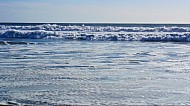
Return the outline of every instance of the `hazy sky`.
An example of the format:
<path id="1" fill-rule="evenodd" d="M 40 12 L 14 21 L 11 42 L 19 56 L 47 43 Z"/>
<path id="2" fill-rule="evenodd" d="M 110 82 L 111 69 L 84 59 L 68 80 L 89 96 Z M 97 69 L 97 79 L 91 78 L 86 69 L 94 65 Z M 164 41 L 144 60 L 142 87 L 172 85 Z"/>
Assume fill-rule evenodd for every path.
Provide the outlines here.
<path id="1" fill-rule="evenodd" d="M 122 23 L 120 22 L 131 23 L 190 23 L 190 0 L 0 0 L 0 22 L 115 22 Z"/>

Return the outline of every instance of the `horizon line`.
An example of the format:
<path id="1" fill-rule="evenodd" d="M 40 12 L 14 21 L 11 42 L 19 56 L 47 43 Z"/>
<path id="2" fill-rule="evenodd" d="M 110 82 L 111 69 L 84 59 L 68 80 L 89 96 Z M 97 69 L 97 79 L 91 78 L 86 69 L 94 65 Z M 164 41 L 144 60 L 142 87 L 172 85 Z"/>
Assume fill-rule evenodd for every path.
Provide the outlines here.
<path id="1" fill-rule="evenodd" d="M 29 23 L 34 24 L 42 24 L 40 23 L 44 24 L 42 23 L 47 24 L 57 24 L 55 23 L 61 24 L 65 24 L 63 23 L 67 24 L 71 23 L 69 24 L 190 24 L 190 21 L 189 23 L 185 23 L 171 22 L 165 22 L 161 23 L 157 22 L 0 22 L 0 24 L 12 24 L 10 23 L 15 24 L 13 23 L 18 24 L 16 23 L 25 24 L 31 24 Z"/>

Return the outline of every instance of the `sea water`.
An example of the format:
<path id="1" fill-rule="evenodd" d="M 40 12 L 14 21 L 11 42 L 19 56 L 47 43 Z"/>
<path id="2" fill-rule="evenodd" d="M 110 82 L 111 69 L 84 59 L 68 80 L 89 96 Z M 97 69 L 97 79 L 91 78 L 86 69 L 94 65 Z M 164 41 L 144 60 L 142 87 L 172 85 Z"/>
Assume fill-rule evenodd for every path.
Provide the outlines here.
<path id="1" fill-rule="evenodd" d="M 190 34 L 190 25 L 167 25 L 117 24 L 38 24 L 0 24 L 0 102 L 7 103 L 38 105 L 57 105 L 61 104 L 74 105 L 190 105 Z"/>

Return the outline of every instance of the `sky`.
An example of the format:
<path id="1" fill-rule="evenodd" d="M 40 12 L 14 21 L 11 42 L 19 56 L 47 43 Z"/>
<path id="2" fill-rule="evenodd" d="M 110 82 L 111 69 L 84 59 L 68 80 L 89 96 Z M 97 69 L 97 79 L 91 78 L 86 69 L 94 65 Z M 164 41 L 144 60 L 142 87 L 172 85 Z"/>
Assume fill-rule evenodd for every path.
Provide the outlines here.
<path id="1" fill-rule="evenodd" d="M 80 22 L 93 23 L 190 23 L 190 0 L 0 0 L 0 22 L 67 22 L 77 22 L 82 23 Z"/>

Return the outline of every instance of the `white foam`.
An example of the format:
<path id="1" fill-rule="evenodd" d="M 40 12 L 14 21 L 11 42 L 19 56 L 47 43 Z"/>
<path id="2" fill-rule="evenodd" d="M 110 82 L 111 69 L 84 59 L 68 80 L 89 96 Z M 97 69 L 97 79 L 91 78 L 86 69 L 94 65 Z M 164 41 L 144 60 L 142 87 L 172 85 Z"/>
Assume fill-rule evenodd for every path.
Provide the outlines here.
<path id="1" fill-rule="evenodd" d="M 189 42 L 190 40 L 190 27 L 174 27 L 176 26 L 168 27 L 126 27 L 106 26 L 75 26 L 77 25 L 69 26 L 64 26 L 53 24 L 45 24 L 41 25 L 37 25 L 29 26 L 31 25 L 25 26 L 16 26 L 0 25 L 0 38 L 15 38 L 36 39 L 60 39 L 81 40 L 85 40 L 110 41 L 170 41 Z"/>
<path id="2" fill-rule="evenodd" d="M 63 26 L 55 24 L 44 24 L 42 25 L 37 25 L 29 26 L 31 25 L 25 26 L 15 26 L 17 25 L 12 26 L 0 25 L 0 30 L 6 30 L 10 29 L 21 30 L 38 30 L 55 31 L 82 31 L 99 32 L 190 32 L 190 27 L 178 27 L 174 26 L 168 27 L 163 26 L 161 27 L 131 27 L 111 26 L 75 26 L 77 25 L 69 26 Z"/>

